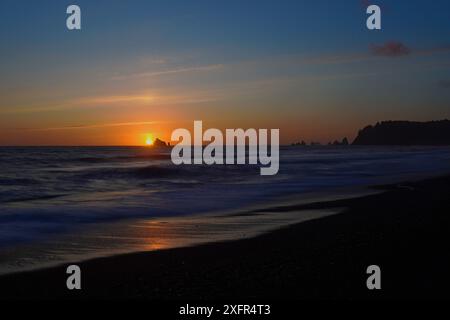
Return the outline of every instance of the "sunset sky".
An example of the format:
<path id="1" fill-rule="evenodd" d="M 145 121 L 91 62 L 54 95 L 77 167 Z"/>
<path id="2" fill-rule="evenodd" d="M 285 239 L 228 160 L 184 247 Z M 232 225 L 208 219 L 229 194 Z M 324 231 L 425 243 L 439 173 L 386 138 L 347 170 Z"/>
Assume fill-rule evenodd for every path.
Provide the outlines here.
<path id="1" fill-rule="evenodd" d="M 229 128 L 280 128 L 281 143 L 301 140 L 326 142 L 346 136 L 353 139 L 358 129 L 379 120 L 426 120 L 450 118 L 450 4 L 448 0 L 418 1 L 372 1 L 382 7 L 382 31 L 367 31 L 365 12 L 368 2 L 359 0 L 337 1 L 255 1 L 138 0 L 122 1 L 107 0 L 43 1 L 1 0 L 0 12 L 0 145 L 144 145 L 148 133 L 168 141 L 172 130 L 181 127 L 191 129 L 194 120 L 203 120 L 204 127 Z M 66 27 L 66 7 L 77 3 L 82 9 L 82 31 L 69 31 Z"/>

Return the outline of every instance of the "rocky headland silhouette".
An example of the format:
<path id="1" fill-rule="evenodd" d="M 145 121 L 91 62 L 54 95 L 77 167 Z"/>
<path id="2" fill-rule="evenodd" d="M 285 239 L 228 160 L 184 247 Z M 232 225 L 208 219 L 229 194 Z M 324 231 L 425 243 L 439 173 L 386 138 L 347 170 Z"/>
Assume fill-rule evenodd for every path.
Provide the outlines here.
<path id="1" fill-rule="evenodd" d="M 385 121 L 377 123 L 374 126 L 370 125 L 359 131 L 358 135 L 353 142 L 353 145 L 430 145 L 450 145 L 450 120 L 440 120 L 438 121 L 421 122 L 403 121 Z"/>

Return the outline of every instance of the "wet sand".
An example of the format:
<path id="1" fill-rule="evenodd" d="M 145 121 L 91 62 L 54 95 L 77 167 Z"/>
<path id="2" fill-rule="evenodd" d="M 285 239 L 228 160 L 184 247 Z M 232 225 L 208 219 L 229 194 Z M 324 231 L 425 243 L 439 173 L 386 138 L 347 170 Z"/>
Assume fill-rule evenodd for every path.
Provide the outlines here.
<path id="1" fill-rule="evenodd" d="M 115 299 L 119 298 L 164 300 L 201 299 L 368 299 L 449 298 L 450 271 L 450 176 L 416 182 L 380 187 L 385 191 L 379 194 L 364 196 L 358 198 L 296 205 L 285 205 L 268 208 L 261 212 L 300 212 L 304 210 L 346 208 L 342 213 L 296 224 L 249 239 L 213 243 L 190 247 L 121 255 L 96 259 L 79 263 L 82 270 L 82 291 L 68 291 L 65 285 L 66 279 L 65 266 L 0 276 L 0 299 Z M 373 264 L 380 265 L 382 273 L 382 291 L 369 291 L 366 287 L 366 267 Z M 260 210 L 246 215 L 261 214 Z"/>

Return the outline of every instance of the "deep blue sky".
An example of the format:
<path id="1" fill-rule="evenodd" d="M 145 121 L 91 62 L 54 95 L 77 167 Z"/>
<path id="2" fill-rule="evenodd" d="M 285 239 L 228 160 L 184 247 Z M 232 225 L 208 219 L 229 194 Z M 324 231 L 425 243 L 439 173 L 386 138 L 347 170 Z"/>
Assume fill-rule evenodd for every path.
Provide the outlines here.
<path id="1" fill-rule="evenodd" d="M 0 6 L 0 115 L 0 144 L 73 144 L 88 143 L 94 139 L 96 144 L 127 144 L 140 132 L 149 131 L 166 138 L 172 128 L 187 125 L 194 119 L 206 120 L 211 127 L 280 127 L 283 143 L 298 139 L 326 140 L 354 135 L 359 127 L 378 120 L 397 119 L 425 120 L 450 117 L 450 0 L 426 1 L 369 1 L 382 7 L 382 31 L 366 30 L 365 2 L 358 0 L 336 1 L 229 1 L 154 1 L 150 0 L 38 1 L 2 0 Z M 65 26 L 66 6 L 77 3 L 82 9 L 82 31 L 68 31 Z M 57 130 L 67 126 L 86 126 L 85 130 Z M 99 129 L 102 125 L 126 123 L 127 133 L 120 125 Z M 145 126 L 139 122 L 155 122 Z"/>

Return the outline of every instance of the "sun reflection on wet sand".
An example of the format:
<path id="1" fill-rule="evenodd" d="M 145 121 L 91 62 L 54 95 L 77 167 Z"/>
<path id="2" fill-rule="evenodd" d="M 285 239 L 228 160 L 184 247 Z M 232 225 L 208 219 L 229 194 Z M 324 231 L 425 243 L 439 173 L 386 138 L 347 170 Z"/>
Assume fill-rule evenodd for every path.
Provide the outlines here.
<path id="1" fill-rule="evenodd" d="M 171 248 L 191 246 L 199 244 L 242 239 L 256 236 L 265 232 L 303 221 L 319 218 L 338 213 L 341 209 L 331 210 L 308 210 L 285 212 L 256 212 L 241 214 L 230 214 L 224 215 L 210 214 L 182 217 L 157 218 L 118 222 L 113 224 L 98 226 L 83 231 L 76 235 L 72 235 L 47 241 L 39 245 L 23 247 L 7 252 L 0 251 L 0 261 L 9 261 L 7 265 L 0 263 L 0 274 L 15 271 L 32 269 L 37 265 L 41 267 L 111 255 L 134 252 L 159 250 Z"/>
<path id="2" fill-rule="evenodd" d="M 235 240 L 244 238 L 253 237 L 262 233 L 291 224 L 322 217 L 338 213 L 339 209 L 333 210 L 308 210 L 292 212 L 257 212 L 245 215 L 229 215 L 225 216 L 209 215 L 205 215 L 159 219 L 144 220 L 138 221 L 114 232 L 117 235 L 122 233 L 127 234 L 128 238 L 135 242 L 136 250 L 149 251 L 170 248 L 189 246 L 204 243 L 211 242 Z M 118 237 L 114 236 L 115 240 L 120 242 Z"/>

